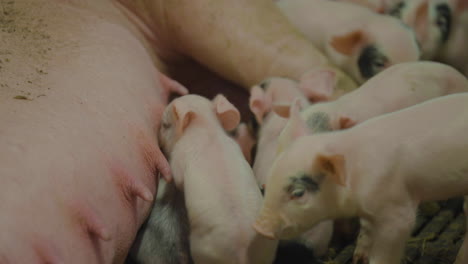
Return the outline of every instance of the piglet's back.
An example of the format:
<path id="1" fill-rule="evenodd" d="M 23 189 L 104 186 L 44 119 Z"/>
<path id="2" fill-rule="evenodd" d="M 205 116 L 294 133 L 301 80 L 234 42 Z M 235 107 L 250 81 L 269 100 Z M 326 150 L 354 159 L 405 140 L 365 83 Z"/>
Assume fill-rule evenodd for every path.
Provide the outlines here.
<path id="1" fill-rule="evenodd" d="M 445 96 L 422 103 L 415 106 L 369 120 L 349 130 L 352 138 L 356 140 L 354 144 L 361 144 L 365 149 L 358 152 L 363 153 L 371 153 L 378 148 L 381 158 L 392 159 L 392 166 L 395 170 L 395 175 L 404 173 L 407 184 L 419 200 L 445 199 L 454 196 L 468 194 L 468 139 L 467 135 L 468 127 L 468 93 L 462 93 Z M 386 153 L 392 153 L 391 157 Z M 439 190 L 435 194 L 434 190 Z"/>

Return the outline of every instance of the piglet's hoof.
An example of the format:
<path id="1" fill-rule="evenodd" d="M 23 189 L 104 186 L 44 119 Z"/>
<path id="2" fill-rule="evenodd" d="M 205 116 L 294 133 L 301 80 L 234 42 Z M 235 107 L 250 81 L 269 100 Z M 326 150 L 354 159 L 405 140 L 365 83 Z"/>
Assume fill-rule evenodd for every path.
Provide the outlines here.
<path id="1" fill-rule="evenodd" d="M 369 264 L 369 260 L 367 254 L 363 253 L 359 253 L 357 252 L 353 254 L 353 259 L 352 263 L 355 264 Z"/>

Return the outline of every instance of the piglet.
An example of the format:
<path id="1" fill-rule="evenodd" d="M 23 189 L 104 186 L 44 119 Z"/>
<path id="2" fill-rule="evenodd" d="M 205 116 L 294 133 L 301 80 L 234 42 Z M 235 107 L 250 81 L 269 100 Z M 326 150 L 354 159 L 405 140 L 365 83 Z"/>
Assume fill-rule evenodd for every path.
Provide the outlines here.
<path id="1" fill-rule="evenodd" d="M 286 124 L 286 119 L 282 118 L 273 112 L 273 105 L 288 106 L 292 103 L 295 98 L 299 98 L 301 106 L 305 107 L 309 105 L 309 100 L 314 102 L 334 100 L 347 93 L 355 89 L 357 87 L 344 87 L 338 84 L 333 72 L 325 70 L 319 71 L 312 70 L 303 74 L 298 82 L 285 78 L 274 77 L 266 79 L 261 83 L 252 87 L 249 102 L 249 107 L 254 116 L 250 123 L 251 131 L 258 139 L 256 147 L 256 153 L 253 165 L 254 174 L 260 187 L 265 183 L 265 178 L 276 154 L 277 143 L 277 139 L 280 133 Z"/>
<path id="2" fill-rule="evenodd" d="M 255 229 L 261 234 L 272 239 L 293 237 L 321 222 L 330 219 L 358 216 L 366 222 L 366 232 L 368 237 L 365 252 L 370 264 L 395 264 L 400 263 L 406 240 L 410 235 L 415 222 L 417 207 L 422 201 L 447 199 L 454 196 L 468 195 L 468 93 L 461 93 L 441 97 L 395 112 L 378 117 L 346 130 L 301 137 L 275 159 L 266 191 L 262 209 L 254 225 Z"/>
<path id="3" fill-rule="evenodd" d="M 410 28 L 404 26 L 398 19 L 378 14 L 366 8 L 354 4 L 323 0 L 279 0 L 276 4 L 293 25 L 306 36 L 318 48 L 327 55 L 331 62 L 335 64 L 352 77 L 359 83 L 362 83 L 384 69 L 394 64 L 419 60 L 420 53 L 414 33 Z"/>
<path id="4" fill-rule="evenodd" d="M 158 188 L 158 194 L 150 215 L 139 231 L 130 252 L 130 257 L 139 264 L 152 264 L 156 263 L 173 264 L 187 264 L 192 263 L 190 255 L 189 240 L 189 224 L 186 211 L 183 192 L 177 189 L 174 184 L 160 181 Z"/>
<path id="5" fill-rule="evenodd" d="M 335 101 L 319 103 L 309 106 L 299 113 L 301 107 L 297 105 L 290 109 L 287 105 L 280 105 L 274 106 L 275 112 L 284 117 L 288 117 L 291 111 L 292 115 L 278 138 L 277 152 L 281 152 L 296 138 L 306 134 L 319 133 L 349 128 L 368 119 L 414 105 L 433 98 L 453 93 L 468 92 L 468 81 L 463 75 L 453 68 L 444 64 L 433 62 L 409 62 L 392 66 L 369 80 L 360 88 L 343 96 Z"/>
<path id="6" fill-rule="evenodd" d="M 169 104 L 163 113 L 162 124 L 159 134 L 163 151 L 168 155 L 176 187 L 184 192 L 185 200 L 190 227 L 190 249 L 192 257 L 195 263 L 207 264 L 212 263 L 272 263 L 278 241 L 269 241 L 255 233 L 251 225 L 260 208 L 262 197 L 260 191 L 255 182 L 252 170 L 245 159 L 237 143 L 224 132 L 234 129 L 239 123 L 240 115 L 237 109 L 223 96 L 219 95 L 212 101 L 197 95 L 187 95 L 176 99 Z"/>
<path id="7" fill-rule="evenodd" d="M 253 165 L 254 174 L 260 188 L 264 184 L 267 173 L 275 157 L 276 141 L 287 120 L 277 115 L 271 111 L 273 103 L 286 102 L 292 102 L 293 98 L 298 98 L 304 107 L 309 104 L 307 98 L 298 88 L 298 84 L 292 80 L 281 78 L 270 78 L 258 85 L 252 87 L 249 102 L 250 109 L 254 115 L 255 120 L 251 120 L 259 129 L 256 136 L 258 139 L 256 147 L 256 153 Z"/>
<path id="8" fill-rule="evenodd" d="M 233 139 L 237 142 L 246 160 L 249 164 L 252 164 L 255 155 L 254 151 L 256 143 L 256 140 L 252 134 L 247 124 L 245 123 L 241 123 L 236 129 L 229 133 Z"/>
<path id="9" fill-rule="evenodd" d="M 268 172 L 276 156 L 277 142 L 279 134 L 286 124 L 287 119 L 280 117 L 271 111 L 273 104 L 290 104 L 295 98 L 299 98 L 300 104 L 305 107 L 309 105 L 309 101 L 303 91 L 307 90 L 312 99 L 317 101 L 324 100 L 332 100 L 347 92 L 336 88 L 329 72 L 322 72 L 320 75 L 322 82 L 316 82 L 317 78 L 316 72 L 308 72 L 301 77 L 299 82 L 283 78 L 269 78 L 251 89 L 250 108 L 254 114 L 255 120 L 260 126 L 253 169 L 259 187 L 263 189 Z M 306 232 L 294 240 L 313 250 L 316 256 L 322 256 L 327 252 L 328 246 L 332 236 L 333 229 L 333 225 L 332 221 L 327 221 L 322 224 Z"/>

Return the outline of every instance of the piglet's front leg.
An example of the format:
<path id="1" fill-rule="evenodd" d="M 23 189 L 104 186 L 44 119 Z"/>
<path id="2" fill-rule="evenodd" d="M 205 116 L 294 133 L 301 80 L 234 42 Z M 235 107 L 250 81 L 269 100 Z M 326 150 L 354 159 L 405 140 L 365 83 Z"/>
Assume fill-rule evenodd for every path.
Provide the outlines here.
<path id="1" fill-rule="evenodd" d="M 373 229 L 375 229 L 371 222 L 361 217 L 360 222 L 360 229 L 359 234 L 357 240 L 357 244 L 354 252 L 353 259 L 353 264 L 359 264 L 357 263 L 365 264 L 369 263 L 369 253 L 371 249 L 372 245 L 372 240 L 371 238 Z"/>
<path id="2" fill-rule="evenodd" d="M 411 231 L 414 225 L 416 216 L 416 207 L 411 205 L 401 206 L 390 209 L 392 210 L 387 210 L 376 219 L 374 224 L 375 228 L 371 234 L 372 248 L 369 257 L 369 264 L 399 264 L 402 257 L 407 239 L 410 237 Z"/>

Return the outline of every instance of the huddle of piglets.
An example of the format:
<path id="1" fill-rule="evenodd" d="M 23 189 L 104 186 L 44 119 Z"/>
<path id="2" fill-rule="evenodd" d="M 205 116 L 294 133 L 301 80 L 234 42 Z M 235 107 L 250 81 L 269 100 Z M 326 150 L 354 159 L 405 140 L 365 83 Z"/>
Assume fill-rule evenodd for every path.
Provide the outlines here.
<path id="1" fill-rule="evenodd" d="M 301 106 L 305 107 L 309 105 L 309 100 L 313 102 L 334 100 L 347 93 L 355 89 L 355 87 L 344 87 L 337 84 L 334 73 L 326 70 L 320 71 L 311 70 L 303 74 L 298 82 L 289 79 L 276 77 L 267 79 L 258 85 L 252 86 L 249 102 L 249 106 L 254 118 L 251 126 L 257 140 L 256 151 L 253 166 L 253 170 L 259 186 L 262 187 L 269 169 L 276 155 L 277 139 L 286 124 L 287 120 L 279 116 L 272 111 L 274 106 L 285 106 L 289 107 L 295 99 L 298 99 Z"/>
<path id="2" fill-rule="evenodd" d="M 402 24 L 397 18 L 378 14 L 367 8 L 350 3 L 325 0 L 280 0 L 275 3 L 282 12 L 296 28 L 304 34 L 314 45 L 325 53 L 331 62 L 343 70 L 358 82 L 362 83 L 384 69 L 394 64 L 419 60 L 420 52 L 413 30 Z"/>
<path id="3" fill-rule="evenodd" d="M 392 66 L 381 73 L 372 78 L 358 89 L 343 96 L 334 101 L 314 104 L 300 112 L 300 105 L 296 103 L 291 109 L 283 105 L 275 106 L 275 112 L 284 117 L 290 117 L 285 127 L 279 136 L 277 152 L 281 152 L 296 138 L 302 135 L 345 129 L 374 117 L 401 109 L 438 97 L 454 93 L 468 92 L 468 81 L 463 75 L 453 68 L 444 64 L 433 62 L 409 62 Z"/>
<path id="4" fill-rule="evenodd" d="M 269 170 L 276 156 L 277 142 L 278 137 L 286 124 L 287 120 L 275 114 L 272 110 L 273 105 L 290 105 L 295 98 L 304 107 L 309 106 L 309 101 L 302 91 L 308 90 L 314 100 L 323 100 L 332 99 L 337 97 L 345 92 L 335 88 L 330 80 L 318 83 L 313 81 L 316 77 L 315 73 L 310 72 L 303 75 L 299 83 L 288 79 L 280 78 L 271 78 L 266 80 L 259 85 L 252 87 L 250 99 L 250 108 L 255 118 L 254 122 L 258 122 L 259 128 L 255 159 L 253 166 L 253 170 L 259 187 L 263 189 Z M 316 256 L 322 256 L 327 252 L 328 246 L 331 239 L 333 228 L 333 222 L 327 221 L 315 227 L 298 237 L 296 241 L 313 250 Z M 322 77 L 327 75 L 327 73 L 323 73 Z"/>
<path id="5" fill-rule="evenodd" d="M 468 75 L 468 54 L 466 51 L 466 44 L 468 41 L 468 1 L 464 0 L 338 0 L 342 2 L 348 2 L 366 7 L 378 13 L 390 15 L 402 20 L 401 21 L 414 30 L 421 50 L 421 58 L 425 60 L 433 60 L 446 63 L 456 68 L 466 75 Z"/>
<path id="6" fill-rule="evenodd" d="M 243 155 L 240 148 L 234 140 L 225 133 L 235 128 L 239 124 L 240 115 L 237 109 L 224 97 L 219 95 L 211 101 L 203 97 L 195 95 L 186 95 L 171 102 L 164 111 L 159 135 L 162 149 L 169 159 L 176 188 L 183 191 L 190 231 L 189 239 L 191 255 L 195 263 L 207 264 L 212 263 L 273 263 L 278 241 L 271 241 L 257 234 L 251 225 L 259 211 L 262 200 L 262 196 L 255 182 L 252 170 Z"/>
<path id="7" fill-rule="evenodd" d="M 400 262 L 406 241 L 409 237 L 415 221 L 417 207 L 420 202 L 430 200 L 441 200 L 468 194 L 468 93 L 459 93 L 436 98 L 414 106 L 368 120 L 350 129 L 301 137 L 295 141 L 276 159 L 271 171 L 271 176 L 266 187 L 263 206 L 254 226 L 258 232 L 272 239 L 293 237 L 321 222 L 329 219 L 359 216 L 364 224 L 356 246 L 360 249 L 359 259 L 368 259 L 369 264 L 395 264 Z M 460 253 L 456 263 L 467 263 L 464 254 Z M 463 250 L 467 248 L 466 232 Z"/>
<path id="8" fill-rule="evenodd" d="M 297 83 L 291 80 L 280 78 L 271 78 L 258 85 L 252 87 L 249 102 L 250 109 L 254 115 L 253 126 L 258 127 L 257 138 L 256 153 L 254 159 L 253 168 L 254 174 L 257 180 L 259 187 L 262 187 L 269 169 L 275 157 L 276 144 L 276 140 L 285 125 L 287 120 L 280 117 L 271 111 L 274 103 L 284 102 L 285 103 L 292 102 L 296 97 L 305 108 L 309 103 L 305 95 L 299 89 Z"/>

